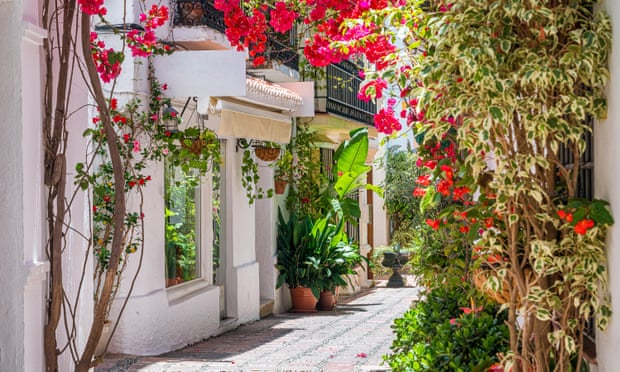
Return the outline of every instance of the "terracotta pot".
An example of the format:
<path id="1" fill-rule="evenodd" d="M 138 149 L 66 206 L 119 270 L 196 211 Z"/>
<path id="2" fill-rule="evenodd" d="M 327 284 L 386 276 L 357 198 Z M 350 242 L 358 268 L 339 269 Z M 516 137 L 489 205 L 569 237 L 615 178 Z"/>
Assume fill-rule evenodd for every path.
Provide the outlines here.
<path id="1" fill-rule="evenodd" d="M 336 297 L 335 297 L 333 292 L 329 290 L 325 290 L 320 293 L 320 297 L 318 301 L 318 310 L 325 311 L 329 311 L 333 310 L 336 304 Z"/>
<path id="2" fill-rule="evenodd" d="M 292 301 L 292 312 L 316 312 L 316 305 L 318 300 L 316 298 L 313 294 L 311 288 L 300 287 L 295 288 L 290 288 L 290 292 Z"/>
<path id="3" fill-rule="evenodd" d="M 284 194 L 287 185 L 287 181 L 277 180 L 274 181 L 274 186 L 276 194 Z"/>

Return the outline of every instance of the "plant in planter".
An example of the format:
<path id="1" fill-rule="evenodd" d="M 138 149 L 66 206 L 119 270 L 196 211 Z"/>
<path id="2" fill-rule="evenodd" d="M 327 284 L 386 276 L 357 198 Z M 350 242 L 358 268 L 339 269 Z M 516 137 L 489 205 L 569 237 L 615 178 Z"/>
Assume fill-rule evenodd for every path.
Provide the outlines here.
<path id="1" fill-rule="evenodd" d="M 333 223 L 332 213 L 313 221 L 308 215 L 300 219 L 293 211 L 287 222 L 279 210 L 278 237 L 278 262 L 276 266 L 279 271 L 277 286 L 278 288 L 286 282 L 291 289 L 303 287 L 309 289 L 317 299 L 321 297 L 321 291 L 328 291 L 333 293 L 337 287 L 346 285 L 345 275 L 354 273 L 353 267 L 367 259 L 360 255 L 357 247 L 350 243 L 344 228 L 344 221 L 341 217 L 337 219 L 337 224 Z M 294 311 L 307 311 L 297 307 L 294 301 L 293 306 Z M 334 303 L 324 306 L 331 309 Z"/>
<path id="2" fill-rule="evenodd" d="M 318 271 L 318 277 L 322 291 L 319 300 L 319 310 L 330 310 L 334 307 L 335 303 L 334 295 L 338 286 L 347 286 L 346 275 L 355 274 L 354 267 L 363 262 L 369 262 L 365 256 L 360 255 L 358 247 L 349 240 L 344 228 L 344 220 L 342 217 L 342 211 L 338 210 L 335 212 L 338 216 L 334 219 L 331 212 L 324 217 L 316 220 L 311 233 L 315 254 L 308 259 Z"/>
<path id="3" fill-rule="evenodd" d="M 282 194 L 285 192 L 287 184 L 289 183 L 292 176 L 293 156 L 288 146 L 283 148 L 282 153 L 277 161 L 275 165 L 274 176 L 274 189 L 277 194 Z"/>
<path id="4" fill-rule="evenodd" d="M 258 172 L 259 166 L 264 166 L 277 168 L 280 161 L 275 160 L 286 156 L 286 146 L 273 142 L 261 142 L 257 144 L 252 144 L 253 141 L 249 141 L 244 139 L 240 139 L 237 146 L 243 150 L 243 155 L 241 168 L 242 174 L 241 180 L 250 204 L 251 204 L 257 199 L 269 198 L 273 197 L 274 192 L 273 188 L 264 189 L 258 185 L 260 178 Z M 282 163 L 283 165 L 286 160 L 283 160 Z"/>
<path id="5" fill-rule="evenodd" d="M 283 216 L 281 210 L 278 210 L 277 260 L 276 267 L 279 271 L 276 287 L 280 288 L 285 282 L 290 287 L 293 304 L 293 311 L 308 312 L 314 311 L 321 289 L 318 277 L 318 270 L 307 260 L 315 253 L 312 246 L 309 242 L 313 225 L 310 217 L 299 218 L 293 210 L 287 221 Z M 296 292 L 304 292 L 303 297 L 298 297 Z"/>

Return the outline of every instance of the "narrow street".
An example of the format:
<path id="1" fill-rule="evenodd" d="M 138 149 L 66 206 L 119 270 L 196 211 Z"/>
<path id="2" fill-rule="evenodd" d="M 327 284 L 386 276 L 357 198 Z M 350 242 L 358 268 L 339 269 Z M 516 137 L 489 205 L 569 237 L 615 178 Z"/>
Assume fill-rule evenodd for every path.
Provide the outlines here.
<path id="1" fill-rule="evenodd" d="M 311 314 L 295 314 L 291 313 L 276 315 L 240 327 L 232 331 L 185 348 L 156 357 L 148 357 L 109 355 L 104 363 L 94 369 L 98 372 L 147 371 L 151 372 L 226 371 L 326 371 L 387 371 L 387 367 L 382 365 L 382 355 L 388 353 L 393 337 L 391 325 L 395 319 L 408 309 L 412 301 L 416 299 L 419 289 L 410 287 L 400 288 L 379 287 L 367 290 L 351 298 L 341 299 L 336 309 L 331 312 L 319 312 Z"/>

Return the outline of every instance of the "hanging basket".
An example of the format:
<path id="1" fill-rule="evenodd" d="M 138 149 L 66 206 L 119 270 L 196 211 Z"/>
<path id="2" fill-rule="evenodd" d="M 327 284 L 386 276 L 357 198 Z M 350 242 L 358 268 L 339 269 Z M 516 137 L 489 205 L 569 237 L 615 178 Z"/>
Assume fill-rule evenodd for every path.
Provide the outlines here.
<path id="1" fill-rule="evenodd" d="M 185 137 L 180 140 L 181 147 L 197 155 L 201 153 L 203 148 L 207 145 L 205 140 L 203 139 L 197 138 L 191 139 L 191 144 L 187 144 Z"/>
<path id="2" fill-rule="evenodd" d="M 264 161 L 268 162 L 275 161 L 280 156 L 280 152 L 281 152 L 279 148 L 269 147 L 257 147 L 253 150 L 257 158 Z"/>

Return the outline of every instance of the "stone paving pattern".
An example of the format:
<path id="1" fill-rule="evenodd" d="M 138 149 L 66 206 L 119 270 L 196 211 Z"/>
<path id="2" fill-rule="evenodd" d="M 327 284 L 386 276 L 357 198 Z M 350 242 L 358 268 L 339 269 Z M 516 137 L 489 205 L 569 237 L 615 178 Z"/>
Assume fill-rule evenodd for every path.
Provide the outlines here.
<path id="1" fill-rule="evenodd" d="M 306 314 L 287 313 L 271 316 L 179 350 L 155 357 L 145 357 L 122 355 L 107 355 L 105 362 L 95 368 L 95 372 L 145 371 L 150 372 L 228 371 L 320 372 L 355 371 L 365 372 L 384 371 L 390 370 L 382 364 L 382 355 L 387 354 L 393 338 L 391 327 L 392 321 L 406 311 L 417 297 L 418 289 L 413 287 L 395 288 L 376 287 L 347 299 L 340 298 L 335 311 Z"/>

